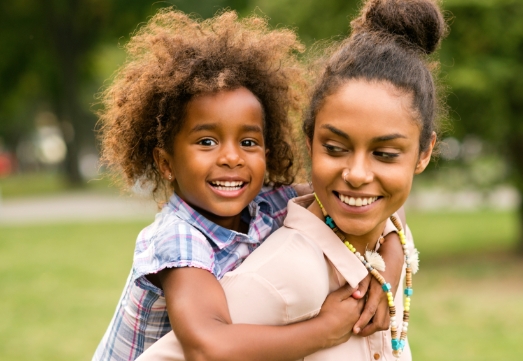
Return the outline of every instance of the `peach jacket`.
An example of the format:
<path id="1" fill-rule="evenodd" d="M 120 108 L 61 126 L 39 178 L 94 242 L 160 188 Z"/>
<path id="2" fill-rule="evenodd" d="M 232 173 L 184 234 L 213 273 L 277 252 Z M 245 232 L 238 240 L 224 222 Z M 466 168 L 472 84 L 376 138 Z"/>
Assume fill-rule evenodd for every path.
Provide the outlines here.
<path id="1" fill-rule="evenodd" d="M 284 226 L 274 233 L 235 270 L 226 274 L 220 281 L 225 291 L 233 323 L 283 325 L 312 318 L 317 315 L 327 295 L 347 283 L 354 287 L 368 274 L 366 269 L 358 259 L 352 254 L 326 224 L 306 209 L 314 200 L 313 194 L 289 200 L 287 217 L 284 222 Z M 317 352 L 304 358 L 303 361 L 376 361 L 396 361 L 392 354 L 390 331 L 386 330 L 367 337 L 352 336 L 346 343 Z M 136 361 L 184 361 L 183 351 L 172 330 L 144 352 Z M 397 314 L 401 315 L 403 311 L 403 287 L 399 287 L 395 299 Z M 412 359 L 408 341 L 399 361 L 408 361 Z M 407 243 L 413 248 L 412 234 L 407 230 Z M 394 228 L 389 220 L 384 233 L 390 233 Z M 400 284 L 404 283 L 405 271 L 403 271 Z"/>

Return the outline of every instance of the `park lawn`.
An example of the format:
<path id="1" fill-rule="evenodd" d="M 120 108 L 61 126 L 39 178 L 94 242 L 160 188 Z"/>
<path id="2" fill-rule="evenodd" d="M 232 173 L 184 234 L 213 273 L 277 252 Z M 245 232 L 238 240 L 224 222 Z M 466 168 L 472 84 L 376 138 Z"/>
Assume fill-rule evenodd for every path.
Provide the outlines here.
<path id="1" fill-rule="evenodd" d="M 89 360 L 109 322 L 130 269 L 135 237 L 145 222 L 58 224 L 31 226 L 0 226 L 0 360 L 35 361 Z M 415 276 L 409 336 L 414 359 L 423 361 L 442 360 L 469 361 L 519 359 L 523 356 L 523 345 L 517 332 L 523 322 L 523 261 L 509 254 L 515 235 L 515 216 L 510 213 L 479 212 L 466 214 L 454 213 L 408 214 L 408 219 L 421 253 L 421 272 Z M 465 252 L 467 248 L 472 248 L 473 252 Z"/>
<path id="2" fill-rule="evenodd" d="M 39 172 L 11 175 L 4 178 L 0 178 L 0 199 L 7 199 L 60 194 L 66 192 L 87 191 L 85 190 L 105 193 L 116 194 L 119 192 L 107 175 L 88 181 L 79 188 L 72 187 L 67 184 L 63 175 L 57 172 Z"/>

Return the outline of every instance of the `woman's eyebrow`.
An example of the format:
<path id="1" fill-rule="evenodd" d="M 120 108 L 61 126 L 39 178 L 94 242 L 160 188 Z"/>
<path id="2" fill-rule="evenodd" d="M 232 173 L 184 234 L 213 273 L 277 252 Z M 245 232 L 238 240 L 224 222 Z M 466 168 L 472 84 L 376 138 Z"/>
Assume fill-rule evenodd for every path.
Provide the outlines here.
<path id="1" fill-rule="evenodd" d="M 372 138 L 372 142 L 383 142 L 400 138 L 404 139 L 408 139 L 405 135 L 398 133 L 394 133 L 392 134 L 384 135 Z M 349 140 L 351 139 L 349 135 L 341 130 L 329 124 L 325 124 L 320 127 L 327 129 L 333 133 L 346 139 Z"/>
<path id="2" fill-rule="evenodd" d="M 383 142 L 400 138 L 404 139 L 408 139 L 407 138 L 406 136 L 399 133 L 395 133 L 393 134 L 385 135 L 377 137 L 372 138 L 372 142 Z"/>
<path id="3" fill-rule="evenodd" d="M 350 138 L 348 134 L 337 128 L 329 124 L 324 124 L 320 127 L 326 129 L 337 135 L 342 137 L 348 140 L 350 140 Z"/>

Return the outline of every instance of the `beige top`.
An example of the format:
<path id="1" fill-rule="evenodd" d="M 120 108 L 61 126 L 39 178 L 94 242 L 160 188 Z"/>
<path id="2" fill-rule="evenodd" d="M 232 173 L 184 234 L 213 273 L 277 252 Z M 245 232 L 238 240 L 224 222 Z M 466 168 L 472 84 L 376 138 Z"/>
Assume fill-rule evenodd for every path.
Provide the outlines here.
<path id="1" fill-rule="evenodd" d="M 233 323 L 283 325 L 308 319 L 317 315 L 327 295 L 347 282 L 354 287 L 368 274 L 366 268 L 345 246 L 326 224 L 306 209 L 315 198 L 312 194 L 289 201 L 287 217 L 284 222 L 284 226 L 273 234 L 234 271 L 227 273 L 221 281 L 226 295 Z M 321 361 L 396 360 L 392 355 L 390 331 L 381 331 L 367 337 L 352 336 L 346 343 L 307 356 L 304 361 L 323 360 Z M 170 332 L 144 352 L 137 361 L 184 361 L 183 351 L 173 332 Z M 401 315 L 403 311 L 403 292 L 400 286 L 395 298 L 397 314 Z M 408 341 L 400 360 L 405 361 L 412 360 Z M 411 232 L 407 230 L 407 243 L 413 248 Z M 392 225 L 388 224 L 384 233 L 389 233 Z M 400 279 L 402 285 L 405 272 Z"/>

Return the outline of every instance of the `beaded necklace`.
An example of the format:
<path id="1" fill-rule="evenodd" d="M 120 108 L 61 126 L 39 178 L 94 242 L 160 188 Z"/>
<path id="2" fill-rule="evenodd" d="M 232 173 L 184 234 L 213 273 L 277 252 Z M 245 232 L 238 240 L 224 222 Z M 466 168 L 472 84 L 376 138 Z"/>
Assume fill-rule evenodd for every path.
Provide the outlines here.
<path id="1" fill-rule="evenodd" d="M 392 347 L 394 356 L 399 358 L 405 346 L 407 336 L 410 307 L 410 300 L 413 293 L 412 282 L 412 275 L 417 272 L 419 260 L 417 249 L 411 257 L 406 242 L 406 238 L 400 222 L 393 216 L 389 217 L 398 231 L 404 254 L 406 266 L 406 287 L 404 290 L 404 301 L 403 324 L 400 336 L 398 339 L 398 327 L 396 321 L 396 310 L 391 286 L 377 270 L 385 270 L 385 265 L 380 255 L 375 252 L 366 251 L 365 257 L 359 253 L 351 243 L 347 241 L 345 236 L 336 225 L 333 219 L 329 216 L 316 194 L 314 193 L 315 198 L 322 211 L 326 223 L 343 242 L 348 249 L 355 254 L 376 280 L 379 282 L 387 296 L 389 309 Z"/>

